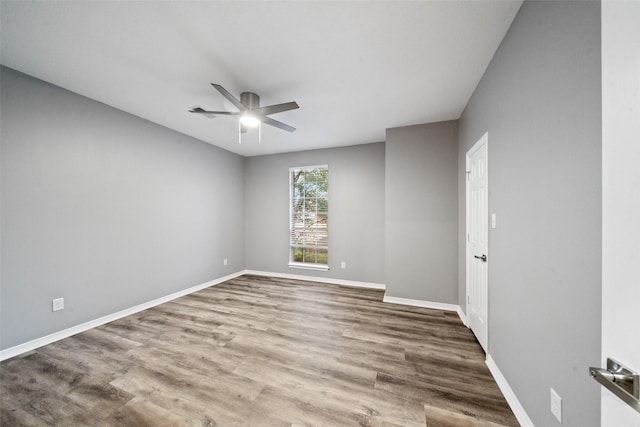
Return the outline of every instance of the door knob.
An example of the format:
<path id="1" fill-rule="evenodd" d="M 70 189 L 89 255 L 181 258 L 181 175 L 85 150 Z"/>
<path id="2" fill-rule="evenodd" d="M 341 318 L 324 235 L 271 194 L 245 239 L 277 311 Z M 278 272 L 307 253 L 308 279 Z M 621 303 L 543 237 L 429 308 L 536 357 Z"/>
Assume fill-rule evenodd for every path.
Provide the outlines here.
<path id="1" fill-rule="evenodd" d="M 486 254 L 481 255 L 483 256 L 474 255 L 474 258 L 482 260 L 483 262 L 487 262 L 487 258 Z"/>

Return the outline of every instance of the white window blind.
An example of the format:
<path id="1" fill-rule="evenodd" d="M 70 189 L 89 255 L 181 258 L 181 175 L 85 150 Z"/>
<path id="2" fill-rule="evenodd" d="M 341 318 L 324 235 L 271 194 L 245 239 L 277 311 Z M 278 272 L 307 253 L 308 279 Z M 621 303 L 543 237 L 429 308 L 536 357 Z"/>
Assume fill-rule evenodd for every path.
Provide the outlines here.
<path id="1" fill-rule="evenodd" d="M 297 167 L 290 169 L 290 256 L 289 265 L 293 267 L 300 267 L 328 269 L 328 165 Z"/>

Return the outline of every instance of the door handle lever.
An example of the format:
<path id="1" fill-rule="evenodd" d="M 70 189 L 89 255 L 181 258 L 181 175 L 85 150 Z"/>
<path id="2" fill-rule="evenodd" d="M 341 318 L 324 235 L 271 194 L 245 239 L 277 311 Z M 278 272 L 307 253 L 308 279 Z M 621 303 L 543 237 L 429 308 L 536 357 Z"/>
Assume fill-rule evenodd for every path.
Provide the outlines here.
<path id="1" fill-rule="evenodd" d="M 594 367 L 589 368 L 590 375 L 598 382 L 638 412 L 640 412 L 640 375 L 611 358 L 607 358 L 607 368 L 603 369 Z"/>
<path id="2" fill-rule="evenodd" d="M 482 260 L 483 262 L 487 262 L 487 258 L 486 254 L 481 255 L 483 256 L 474 255 L 474 258 Z"/>

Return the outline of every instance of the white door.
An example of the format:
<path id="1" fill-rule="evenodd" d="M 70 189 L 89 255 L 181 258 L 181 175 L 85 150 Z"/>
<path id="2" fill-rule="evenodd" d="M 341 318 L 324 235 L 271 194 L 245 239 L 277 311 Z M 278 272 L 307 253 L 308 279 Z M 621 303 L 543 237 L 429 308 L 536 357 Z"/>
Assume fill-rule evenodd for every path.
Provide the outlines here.
<path id="1" fill-rule="evenodd" d="M 605 359 L 611 357 L 636 372 L 640 372 L 640 269 L 640 138 L 640 13 L 640 2 L 624 2 L 602 1 L 602 94 L 603 122 L 602 169 L 603 179 L 602 196 L 603 200 L 602 257 L 602 353 L 601 368 L 606 368 Z M 640 427 L 640 414 L 604 387 L 601 387 L 602 419 L 601 426 L 606 427 Z"/>
<path id="2" fill-rule="evenodd" d="M 467 179 L 466 188 L 467 199 L 466 208 L 467 238 L 466 262 L 467 292 L 467 313 L 469 326 L 476 336 L 484 351 L 488 353 L 488 196 L 488 134 L 486 133 L 466 154 L 466 171 Z"/>

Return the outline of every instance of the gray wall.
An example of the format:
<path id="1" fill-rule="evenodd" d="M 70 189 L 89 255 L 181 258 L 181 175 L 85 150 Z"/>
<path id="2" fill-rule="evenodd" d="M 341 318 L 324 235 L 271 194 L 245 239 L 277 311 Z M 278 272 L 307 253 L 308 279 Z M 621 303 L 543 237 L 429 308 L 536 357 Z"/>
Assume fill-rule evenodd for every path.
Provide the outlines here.
<path id="1" fill-rule="evenodd" d="M 253 270 L 378 283 L 384 283 L 384 142 L 356 146 L 245 158 L 245 203 L 246 267 Z M 289 242 L 288 238 L 289 216 L 289 168 L 296 166 L 318 165 L 329 164 L 329 271 L 323 272 L 289 268 Z M 341 260 L 347 263 L 347 269 L 340 269 Z"/>
<path id="2" fill-rule="evenodd" d="M 386 283 L 388 296 L 444 303 L 457 304 L 457 240 L 458 236 L 457 223 L 458 217 L 457 194 L 457 120 L 437 123 L 386 129 L 385 184 Z"/>
<path id="3" fill-rule="evenodd" d="M 243 159 L 239 156 L 3 67 L 1 71 L 1 228 L 1 349 L 6 348 L 244 269 L 244 180 Z M 65 310 L 53 313 L 51 309 L 51 299 L 65 297 Z M 223 267 L 223 257 L 229 258 L 229 266 Z"/>
<path id="4" fill-rule="evenodd" d="M 489 352 L 534 423 L 539 426 L 559 425 L 549 410 L 549 388 L 553 387 L 563 399 L 564 426 L 599 426 L 600 388 L 587 376 L 587 368 L 600 364 L 601 294 L 601 142 L 600 2 L 539 2 L 525 1 L 459 121 L 459 174 L 460 231 L 459 250 L 459 304 L 464 308 L 465 282 L 464 259 L 464 155 L 485 131 L 489 131 L 489 211 L 497 214 L 497 229 L 490 230 L 489 301 Z"/>

